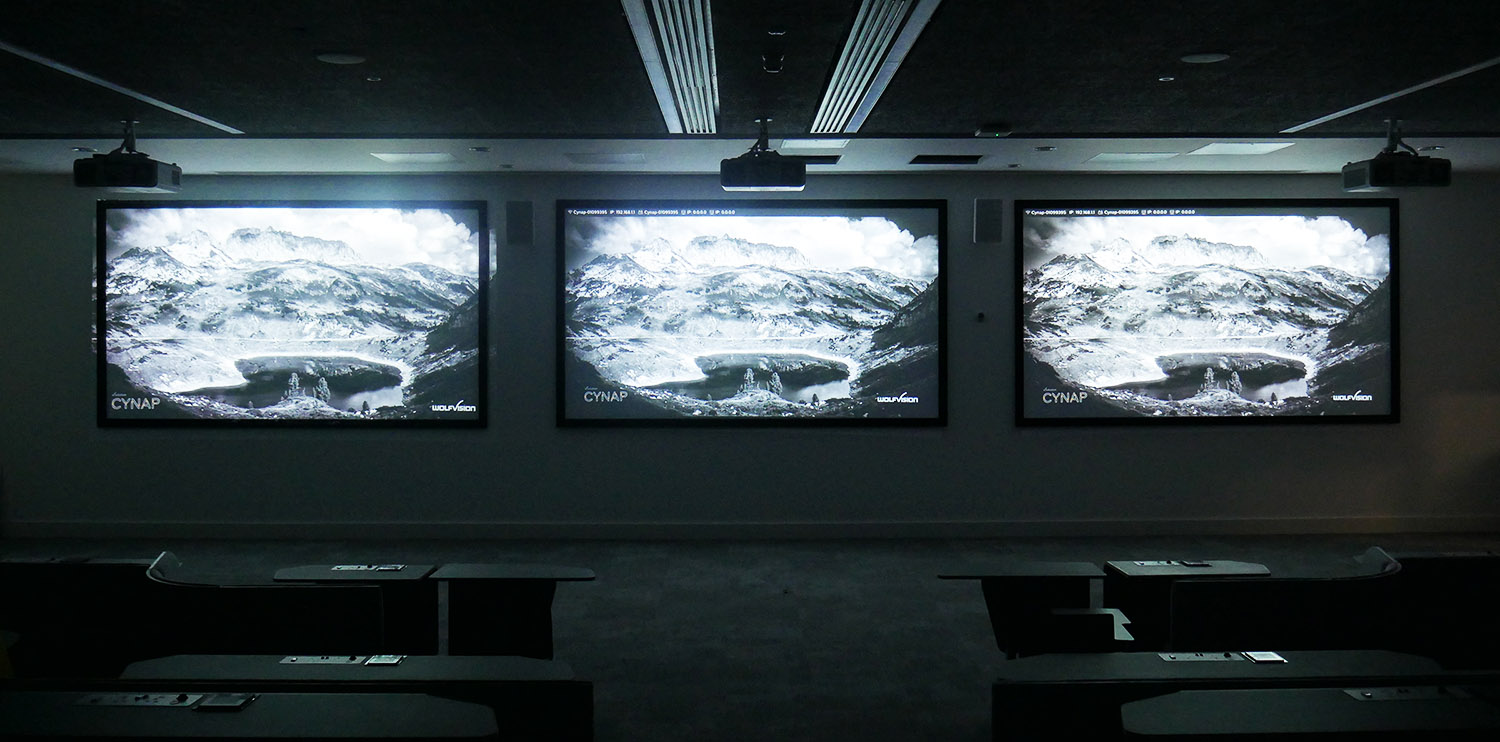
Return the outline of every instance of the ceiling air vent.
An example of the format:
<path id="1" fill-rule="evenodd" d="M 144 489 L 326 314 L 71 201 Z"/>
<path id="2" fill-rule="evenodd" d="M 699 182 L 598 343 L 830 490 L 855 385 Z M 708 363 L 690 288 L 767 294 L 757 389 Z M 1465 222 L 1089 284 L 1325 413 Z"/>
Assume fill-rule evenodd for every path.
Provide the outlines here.
<path id="1" fill-rule="evenodd" d="M 984 155 L 928 155 L 918 155 L 912 158 L 909 164 L 914 165 L 978 165 Z"/>
<path id="2" fill-rule="evenodd" d="M 800 161 L 807 165 L 837 165 L 841 158 L 841 155 L 833 154 L 821 154 L 819 155 L 782 155 L 787 158 Z"/>

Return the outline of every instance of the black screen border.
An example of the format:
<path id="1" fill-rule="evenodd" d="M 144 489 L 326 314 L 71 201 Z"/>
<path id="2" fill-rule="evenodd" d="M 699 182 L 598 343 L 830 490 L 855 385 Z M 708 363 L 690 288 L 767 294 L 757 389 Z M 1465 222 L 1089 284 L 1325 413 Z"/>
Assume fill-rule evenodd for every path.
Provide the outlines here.
<path id="1" fill-rule="evenodd" d="M 179 200 L 173 199 L 102 199 L 95 202 L 95 316 L 96 404 L 97 426 L 101 428 L 239 428 L 250 429 L 340 428 L 349 429 L 380 428 L 486 428 L 489 420 L 489 325 L 490 256 L 493 241 L 488 222 L 488 201 L 480 199 L 268 200 L 248 199 Z M 476 418 L 460 419 L 354 420 L 174 418 L 153 419 L 109 417 L 107 409 L 107 352 L 106 291 L 108 283 L 107 250 L 108 214 L 113 209 L 157 209 L 222 208 L 266 209 L 271 208 L 333 208 L 474 210 L 478 242 L 477 330 L 478 336 Z"/>
<path id="2" fill-rule="evenodd" d="M 944 199 L 605 199 L 558 199 L 554 204 L 556 253 L 555 296 L 556 373 L 556 423 L 558 427 L 633 428 L 711 428 L 728 427 L 759 428 L 940 427 L 948 425 L 948 384 L 947 281 L 949 242 L 948 229 L 948 202 Z M 691 417 L 603 418 L 569 417 L 566 404 L 566 222 L 568 209 L 609 209 L 629 209 L 768 209 L 792 214 L 798 212 L 814 213 L 839 209 L 877 210 L 884 209 L 932 209 L 937 217 L 938 259 L 938 409 L 936 416 L 919 418 L 737 418 L 727 417 L 697 418 Z"/>
<path id="3" fill-rule="evenodd" d="M 1330 424 L 1394 424 L 1400 421 L 1400 239 L 1399 198 L 1345 198 L 1061 199 L 1017 199 L 1013 205 L 1013 277 L 1014 389 L 1015 423 L 1020 427 L 1204 425 L 1209 426 L 1230 426 Z M 1299 209 L 1357 208 L 1385 208 L 1389 213 L 1390 267 L 1387 280 L 1391 290 L 1390 412 L 1362 415 L 1291 415 L 1198 417 L 1194 416 L 1153 417 L 1133 416 L 1027 417 L 1024 397 L 1027 387 L 1025 373 L 1024 300 L 1025 256 L 1023 251 L 1026 209 L 1156 209 L 1264 209 L 1294 213 Z"/>

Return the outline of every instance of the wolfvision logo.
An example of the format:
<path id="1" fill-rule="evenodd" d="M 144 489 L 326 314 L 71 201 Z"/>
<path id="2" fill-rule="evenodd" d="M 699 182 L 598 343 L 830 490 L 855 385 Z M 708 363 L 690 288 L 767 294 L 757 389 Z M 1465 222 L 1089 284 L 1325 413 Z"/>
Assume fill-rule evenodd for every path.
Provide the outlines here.
<path id="1" fill-rule="evenodd" d="M 1061 391 L 1051 388 L 1045 388 L 1041 395 L 1041 401 L 1045 404 L 1076 404 L 1083 403 L 1088 397 L 1088 393 L 1077 391 Z"/>
<path id="2" fill-rule="evenodd" d="M 467 412 L 471 413 L 477 411 L 477 406 L 472 404 L 465 404 L 464 400 L 460 399 L 457 403 L 451 404 L 431 404 L 429 409 L 433 412 Z"/>
<path id="3" fill-rule="evenodd" d="M 919 402 L 919 396 L 909 396 L 906 392 L 902 392 L 899 396 L 876 396 L 877 403 L 915 404 Z"/>
<path id="4" fill-rule="evenodd" d="M 584 403 L 617 403 L 625 401 L 629 397 L 629 392 L 621 390 L 601 390 L 591 387 L 587 387 L 582 395 Z"/>
<path id="5" fill-rule="evenodd" d="M 1339 402 L 1369 402 L 1373 401 L 1373 395 L 1363 393 L 1362 390 L 1357 390 L 1352 394 L 1335 394 L 1331 396 L 1333 400 Z"/>
<path id="6" fill-rule="evenodd" d="M 126 396 L 122 393 L 114 393 L 109 402 L 111 409 L 119 411 L 154 411 L 163 400 L 156 397 L 147 398 Z"/>

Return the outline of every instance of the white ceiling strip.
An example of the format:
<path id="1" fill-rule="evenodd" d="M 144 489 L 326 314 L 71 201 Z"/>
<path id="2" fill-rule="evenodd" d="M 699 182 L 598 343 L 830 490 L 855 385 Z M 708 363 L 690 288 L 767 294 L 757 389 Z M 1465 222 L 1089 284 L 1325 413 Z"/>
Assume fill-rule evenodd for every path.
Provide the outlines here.
<path id="1" fill-rule="evenodd" d="M 666 68 L 685 133 L 709 134 L 717 132 L 717 82 L 711 35 L 710 6 L 708 0 L 652 0 L 652 8 L 655 14 L 657 37 L 667 61 Z"/>
<path id="2" fill-rule="evenodd" d="M 858 47 L 857 54 L 851 63 L 848 76 L 832 110 L 834 126 L 839 127 L 829 131 L 839 131 L 867 90 L 876 70 L 887 52 L 907 8 L 905 0 L 887 1 L 882 8 L 870 34 Z"/>
<path id="3" fill-rule="evenodd" d="M 942 0 L 863 0 L 815 117 L 811 132 L 816 134 L 857 132 Z"/>
<path id="4" fill-rule="evenodd" d="M 228 133 L 238 135 L 246 133 L 238 129 L 194 113 L 158 99 L 124 87 L 48 58 L 0 41 L 0 49 L 15 55 L 104 88 L 127 96 L 169 112 Z M 123 117 L 127 112 L 121 112 Z"/>
<path id="5" fill-rule="evenodd" d="M 879 99 L 936 10 L 942 0 L 919 0 L 886 57 L 873 81 L 855 111 L 843 128 L 843 133 L 855 133 L 860 129 L 876 103 Z"/>
<path id="6" fill-rule="evenodd" d="M 1430 87 L 1500 64 L 1500 57 L 1491 59 L 1401 90 L 1327 115 L 1283 130 L 1278 133 L 1287 134 L 1297 133 L 1307 129 Z"/>
<path id="7" fill-rule="evenodd" d="M 631 29 L 665 124 L 668 133 L 683 133 L 683 125 L 677 113 L 676 106 L 651 27 L 649 16 L 644 6 L 644 0 L 620 0 Z"/>

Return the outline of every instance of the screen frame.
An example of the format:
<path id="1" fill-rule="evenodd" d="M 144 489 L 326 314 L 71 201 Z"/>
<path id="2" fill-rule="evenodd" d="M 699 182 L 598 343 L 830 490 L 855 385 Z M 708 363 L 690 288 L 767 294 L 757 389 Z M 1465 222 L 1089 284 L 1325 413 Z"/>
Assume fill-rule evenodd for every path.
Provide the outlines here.
<path id="1" fill-rule="evenodd" d="M 94 349 L 96 372 L 96 404 L 97 426 L 101 428 L 347 428 L 486 428 L 489 420 L 489 294 L 494 237 L 490 231 L 487 199 L 273 200 L 247 199 L 180 200 L 174 199 L 100 199 L 95 203 L 95 318 Z M 108 215 L 113 210 L 136 209 L 389 209 L 410 210 L 431 209 L 474 212 L 474 230 L 478 239 L 478 273 L 476 290 L 477 376 L 475 417 L 460 419 L 317 419 L 163 418 L 159 419 L 109 417 L 106 401 L 108 394 L 108 324 L 106 320 L 108 277 L 107 249 Z"/>
<path id="2" fill-rule="evenodd" d="M 588 198 L 584 199 L 558 199 L 555 203 L 556 270 L 554 288 L 556 296 L 556 374 L 556 424 L 560 427 L 769 427 L 792 428 L 865 427 L 941 427 L 948 423 L 948 384 L 947 279 L 949 246 L 948 203 L 947 199 L 679 199 L 675 198 L 645 199 Z M 938 396 L 937 413 L 930 417 L 834 418 L 740 417 L 667 417 L 615 418 L 570 416 L 567 407 L 567 319 L 566 297 L 567 267 L 566 223 L 569 209 L 660 209 L 777 209 L 788 213 L 805 212 L 811 215 L 832 210 L 931 209 L 936 213 L 938 246 L 937 303 L 937 378 Z"/>
<path id="3" fill-rule="evenodd" d="M 1392 424 L 1400 421 L 1400 239 L 1399 199 L 1386 197 L 1348 197 L 1344 198 L 1299 198 L 1019 199 L 1013 203 L 1013 276 L 1011 284 L 1014 301 L 1014 399 L 1016 424 L 1020 427 L 1201 425 L 1214 426 L 1333 424 Z M 1390 405 L 1389 412 L 1370 414 L 1227 416 L 1117 416 L 1039 417 L 1027 415 L 1025 400 L 1028 387 L 1026 375 L 1025 252 L 1026 209 L 1156 209 L 1264 209 L 1293 213 L 1297 210 L 1356 208 L 1385 209 L 1389 216 L 1389 271 L 1387 275 L 1391 295 L 1390 318 Z"/>

